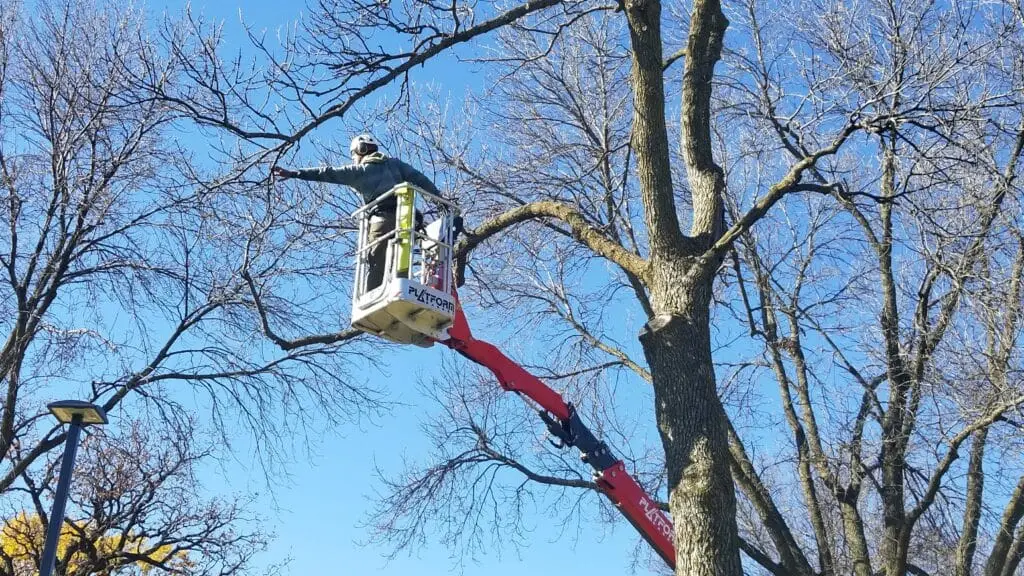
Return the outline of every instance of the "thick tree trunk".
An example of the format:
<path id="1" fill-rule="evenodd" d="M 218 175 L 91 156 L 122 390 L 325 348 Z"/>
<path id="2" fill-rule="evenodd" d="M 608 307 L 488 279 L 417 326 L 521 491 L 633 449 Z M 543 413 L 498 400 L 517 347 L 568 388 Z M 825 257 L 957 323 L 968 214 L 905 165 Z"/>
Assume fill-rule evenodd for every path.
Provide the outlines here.
<path id="1" fill-rule="evenodd" d="M 987 439 L 988 427 L 979 430 L 973 434 L 972 444 L 968 469 L 966 500 L 963 518 L 963 527 L 955 558 L 955 563 L 953 572 L 954 576 L 970 576 L 977 544 L 978 528 L 982 511 L 982 499 L 984 488 L 984 467 L 985 446 Z"/>
<path id="2" fill-rule="evenodd" d="M 657 315 L 646 327 L 640 338 L 653 379 L 658 424 L 665 450 L 668 474 L 670 506 L 675 528 L 677 572 L 680 576 L 740 576 L 742 572 L 738 549 L 738 537 L 735 519 L 736 503 L 729 463 L 729 456 L 725 415 L 717 394 L 710 342 L 709 313 L 711 274 L 687 274 L 659 284 L 651 298 Z M 684 263 L 674 266 L 662 265 L 661 270 L 682 271 Z"/>
<path id="3" fill-rule="evenodd" d="M 1024 531 L 1018 529 L 1016 537 L 1008 555 L 1000 576 L 1013 576 L 1017 573 L 1017 569 L 1024 554 Z"/>
<path id="4" fill-rule="evenodd" d="M 714 64 L 719 59 L 726 22 L 717 1 L 695 2 L 691 25 L 683 103 L 684 122 L 683 144 L 693 200 L 693 238 L 683 237 L 676 214 L 665 116 L 661 27 L 661 4 L 659 0 L 626 0 L 622 3 L 628 22 L 631 42 L 634 109 L 632 137 L 650 247 L 650 261 L 641 275 L 650 291 L 653 316 L 640 337 L 655 389 L 656 415 L 666 455 L 670 508 L 674 522 L 678 574 L 688 576 L 740 576 L 739 542 L 735 519 L 736 504 L 731 472 L 725 415 L 717 395 L 710 345 L 709 308 L 716 264 L 696 257 L 713 244 L 721 230 L 723 177 L 710 154 L 710 98 Z"/>
<path id="5" fill-rule="evenodd" d="M 909 438 L 904 432 L 905 425 L 912 416 L 909 406 L 913 381 L 900 348 L 900 317 L 896 277 L 893 268 L 893 203 L 882 203 L 879 209 L 882 226 L 880 249 L 878 254 L 880 281 L 883 299 L 880 323 L 884 340 L 888 377 L 891 389 L 889 402 L 882 424 L 882 451 L 880 496 L 882 501 L 884 538 L 882 544 L 883 568 L 886 574 L 904 574 L 907 568 L 909 537 L 905 505 L 905 485 L 906 451 Z M 881 192 L 884 198 L 895 198 L 896 157 L 895 142 L 891 136 L 883 148 Z"/>
<path id="6" fill-rule="evenodd" d="M 1005 507 L 1001 522 L 988 560 L 985 569 L 985 576 L 999 576 L 1003 573 L 1013 545 L 1015 531 L 1022 518 L 1024 518 L 1024 476 L 1019 481 L 1009 501 Z"/>
<path id="7" fill-rule="evenodd" d="M 661 3 L 656 0 L 631 0 L 625 3 L 632 50 L 632 79 L 634 104 L 632 141 L 636 158 L 637 175 L 642 191 L 641 196 L 652 254 L 663 255 L 678 251 L 683 242 L 676 212 L 673 190 L 667 128 L 665 120 L 665 97 L 662 62 L 661 17 Z"/>
<path id="8" fill-rule="evenodd" d="M 857 507 L 859 494 L 845 491 L 836 496 L 838 502 L 849 549 L 850 560 L 854 576 L 873 576 L 870 558 L 870 554 L 864 530 L 864 523 Z"/>

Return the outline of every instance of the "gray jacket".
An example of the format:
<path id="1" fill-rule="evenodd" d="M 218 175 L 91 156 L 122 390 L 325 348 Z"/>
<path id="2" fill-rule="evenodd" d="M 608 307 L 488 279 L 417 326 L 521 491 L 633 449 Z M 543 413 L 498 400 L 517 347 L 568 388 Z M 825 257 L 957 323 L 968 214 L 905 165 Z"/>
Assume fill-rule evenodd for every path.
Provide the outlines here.
<path id="1" fill-rule="evenodd" d="M 422 173 L 403 161 L 396 158 L 390 158 L 378 152 L 365 157 L 362 163 L 338 167 L 325 167 L 298 170 L 296 178 L 307 180 L 341 184 L 349 186 L 357 191 L 367 204 L 400 183 L 407 182 L 432 194 L 442 195 L 436 186 Z M 394 210 L 395 202 L 392 198 L 381 203 L 380 210 Z"/>

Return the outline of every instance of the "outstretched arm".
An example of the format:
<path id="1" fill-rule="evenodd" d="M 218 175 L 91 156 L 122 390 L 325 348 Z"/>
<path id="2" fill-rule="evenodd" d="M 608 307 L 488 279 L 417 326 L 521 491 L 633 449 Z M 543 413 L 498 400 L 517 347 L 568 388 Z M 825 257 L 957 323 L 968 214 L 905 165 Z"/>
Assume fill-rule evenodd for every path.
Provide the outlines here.
<path id="1" fill-rule="evenodd" d="M 295 177 L 302 180 L 315 181 L 339 184 L 350 185 L 357 179 L 357 175 L 364 170 L 363 166 L 354 164 L 340 167 L 325 167 L 302 169 L 295 171 Z"/>
<path id="2" fill-rule="evenodd" d="M 272 174 L 282 179 L 297 178 L 303 180 L 324 182 L 351 185 L 356 178 L 357 173 L 363 168 L 358 165 L 350 165 L 341 167 L 324 167 L 295 170 L 291 170 L 276 166 L 271 169 Z"/>

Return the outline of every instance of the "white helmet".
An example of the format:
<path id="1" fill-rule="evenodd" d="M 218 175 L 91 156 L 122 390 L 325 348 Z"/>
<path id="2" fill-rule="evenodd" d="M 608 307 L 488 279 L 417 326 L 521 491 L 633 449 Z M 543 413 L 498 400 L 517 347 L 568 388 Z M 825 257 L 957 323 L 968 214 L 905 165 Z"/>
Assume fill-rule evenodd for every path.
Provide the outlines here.
<path id="1" fill-rule="evenodd" d="M 363 133 L 353 138 L 350 144 L 350 153 L 354 160 L 356 156 L 364 156 L 378 150 L 379 144 L 373 136 L 367 133 Z"/>

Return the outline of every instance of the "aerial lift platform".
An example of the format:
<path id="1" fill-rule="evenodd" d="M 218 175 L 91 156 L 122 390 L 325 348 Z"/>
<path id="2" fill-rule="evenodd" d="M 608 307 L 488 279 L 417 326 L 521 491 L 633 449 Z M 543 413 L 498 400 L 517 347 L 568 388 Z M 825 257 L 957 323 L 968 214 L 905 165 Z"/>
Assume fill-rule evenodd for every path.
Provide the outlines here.
<path id="1" fill-rule="evenodd" d="M 429 347 L 440 343 L 491 371 L 504 390 L 514 392 L 532 401 L 549 432 L 559 440 L 562 447 L 573 446 L 580 450 L 582 460 L 592 467 L 595 481 L 601 491 L 633 525 L 670 567 L 675 566 L 672 523 L 654 500 L 650 498 L 608 446 L 596 437 L 583 422 L 573 404 L 489 343 L 473 337 L 454 285 L 453 262 L 457 207 L 449 201 L 408 184 L 401 184 L 353 213 L 359 224 L 351 323 L 353 327 L 397 343 Z M 393 197 L 396 203 L 394 230 L 379 238 L 370 239 L 370 220 L 373 208 Z M 383 281 L 380 286 L 368 290 L 367 281 L 371 251 L 382 242 L 387 246 Z"/>

